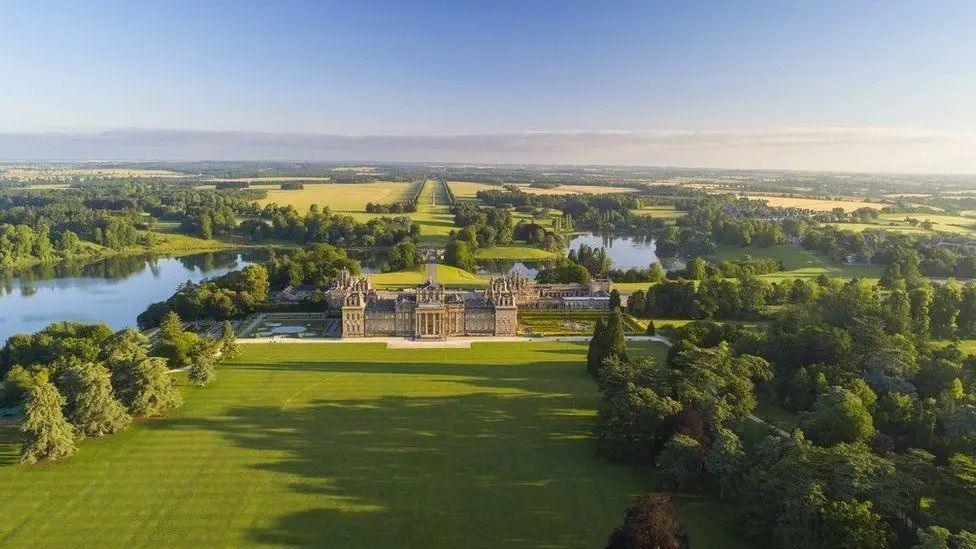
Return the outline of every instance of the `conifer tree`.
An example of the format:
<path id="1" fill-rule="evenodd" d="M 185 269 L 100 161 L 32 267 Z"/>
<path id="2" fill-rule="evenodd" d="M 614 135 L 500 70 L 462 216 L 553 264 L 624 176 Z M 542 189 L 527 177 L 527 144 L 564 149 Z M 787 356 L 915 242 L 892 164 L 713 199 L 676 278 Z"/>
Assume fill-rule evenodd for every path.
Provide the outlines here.
<path id="1" fill-rule="evenodd" d="M 647 326 L 646 331 L 646 335 L 651 336 L 656 335 L 656 327 L 653 320 L 649 320 Z"/>
<path id="2" fill-rule="evenodd" d="M 116 376 L 120 377 L 117 387 L 117 394 L 133 416 L 142 417 L 160 416 L 183 405 L 182 398 L 168 372 L 166 360 L 160 357 L 149 357 L 137 363 L 130 363 L 113 373 L 113 381 Z"/>
<path id="3" fill-rule="evenodd" d="M 239 355 L 240 350 L 236 342 L 236 336 L 230 321 L 223 321 L 220 343 L 221 360 L 227 359 L 231 359 Z"/>
<path id="4" fill-rule="evenodd" d="M 62 414 L 62 407 L 65 401 L 54 385 L 44 379 L 29 388 L 24 421 L 22 427 L 24 438 L 21 447 L 21 463 L 32 464 L 42 460 L 60 460 L 71 456 L 77 449 L 74 438 L 74 429 Z"/>
<path id="5" fill-rule="evenodd" d="M 131 419 L 125 408 L 114 396 L 108 371 L 100 364 L 90 363 L 80 363 L 71 366 L 61 375 L 60 384 L 67 403 L 66 408 L 68 419 L 80 434 L 88 436 L 100 436 L 121 431 L 129 426 Z"/>
<path id="6" fill-rule="evenodd" d="M 192 383 L 199 386 L 203 386 L 209 383 L 215 378 L 216 354 L 217 343 L 207 338 L 196 343 L 191 350 L 190 355 L 191 362 L 188 374 L 188 380 Z"/>
<path id="7" fill-rule="evenodd" d="M 628 360 L 626 352 L 626 340 L 624 330 L 622 314 L 619 308 L 615 308 L 611 310 L 606 323 L 606 354 L 601 361 L 601 365 L 606 358 L 613 357 L 625 362 Z"/>
<path id="8" fill-rule="evenodd" d="M 587 370 L 590 374 L 595 376 L 599 370 L 606 352 L 607 345 L 606 340 L 606 326 L 602 317 L 597 319 L 594 329 L 594 333 L 589 344 L 587 356 Z"/>

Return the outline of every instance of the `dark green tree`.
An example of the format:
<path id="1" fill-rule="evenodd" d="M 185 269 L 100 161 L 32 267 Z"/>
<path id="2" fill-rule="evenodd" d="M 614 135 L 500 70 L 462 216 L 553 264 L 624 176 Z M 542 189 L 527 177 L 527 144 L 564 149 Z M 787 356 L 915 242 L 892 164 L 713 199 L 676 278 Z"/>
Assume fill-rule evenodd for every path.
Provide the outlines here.
<path id="1" fill-rule="evenodd" d="M 25 418 L 21 427 L 24 435 L 21 447 L 21 463 L 33 464 L 43 460 L 60 460 L 72 456 L 76 451 L 74 428 L 63 416 L 62 409 L 65 401 L 54 385 L 43 379 L 29 388 L 25 409 Z"/>
<path id="2" fill-rule="evenodd" d="M 59 380 L 59 387 L 66 400 L 65 409 L 68 419 L 79 433 L 88 436 L 101 436 L 118 432 L 127 428 L 132 420 L 125 408 L 114 396 L 108 371 L 102 365 L 94 363 L 76 363 L 62 373 Z"/>
<path id="3" fill-rule="evenodd" d="M 818 398 L 812 411 L 803 415 L 802 422 L 803 431 L 816 443 L 828 446 L 843 442 L 864 442 L 870 439 L 875 433 L 873 418 L 860 398 L 847 389 L 834 386 Z"/>

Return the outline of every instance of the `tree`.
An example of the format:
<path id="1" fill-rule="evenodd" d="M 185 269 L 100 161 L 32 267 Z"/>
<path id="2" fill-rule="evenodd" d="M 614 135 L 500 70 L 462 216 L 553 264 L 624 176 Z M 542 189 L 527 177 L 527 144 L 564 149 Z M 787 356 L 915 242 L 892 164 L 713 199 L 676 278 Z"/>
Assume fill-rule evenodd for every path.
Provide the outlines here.
<path id="1" fill-rule="evenodd" d="M 626 361 L 626 341 L 624 333 L 622 313 L 618 307 L 611 310 L 605 321 L 602 317 L 597 320 L 594 330 L 594 335 L 590 342 L 587 355 L 587 371 L 592 375 L 596 376 L 604 362 L 609 358 L 614 357 Z"/>
<path id="2" fill-rule="evenodd" d="M 636 457 L 645 459 L 653 455 L 660 447 L 667 432 L 666 421 L 681 411 L 681 404 L 669 397 L 660 395 L 650 388 L 637 386 L 633 383 L 625 383 L 621 388 L 606 395 L 600 404 L 595 431 L 598 447 L 603 455 L 617 459 Z M 606 364 L 615 364 L 614 360 Z"/>
<path id="3" fill-rule="evenodd" d="M 607 352 L 607 337 L 606 324 L 601 316 L 595 323 L 593 336 L 589 342 L 587 356 L 587 371 L 594 376 L 598 373 L 603 360 Z"/>
<path id="4" fill-rule="evenodd" d="M 389 249 L 387 259 L 387 270 L 392 271 L 404 270 L 409 269 L 415 266 L 417 262 L 417 254 L 416 247 L 412 241 L 406 240 L 396 244 L 396 245 Z"/>
<path id="5" fill-rule="evenodd" d="M 193 364 L 190 355 L 193 348 L 199 340 L 199 336 L 191 332 L 186 332 L 182 328 L 179 316 L 174 311 L 169 311 L 164 316 L 159 328 L 159 340 L 157 344 L 155 354 L 167 358 L 172 368 L 182 368 Z"/>
<path id="6" fill-rule="evenodd" d="M 719 427 L 715 438 L 709 451 L 705 464 L 706 471 L 718 479 L 720 484 L 720 496 L 724 497 L 729 488 L 737 483 L 746 465 L 746 456 L 738 436 L 732 431 L 724 427 Z"/>
<path id="7" fill-rule="evenodd" d="M 880 516 L 872 511 L 872 503 L 864 501 L 851 500 L 849 501 L 831 501 L 821 508 L 822 529 L 824 540 L 824 547 L 843 549 L 883 549 L 891 545 L 892 537 L 889 529 Z"/>
<path id="8" fill-rule="evenodd" d="M 962 290 L 957 282 L 950 280 L 948 283 L 935 285 L 930 308 L 931 332 L 933 337 L 944 339 L 956 336 L 956 321 L 959 314 L 960 304 L 962 297 Z"/>
<path id="9" fill-rule="evenodd" d="M 203 386 L 209 383 L 215 378 L 216 354 L 218 344 L 208 338 L 198 340 L 192 347 L 189 353 L 190 367 L 189 365 L 188 379 L 191 383 L 199 386 Z"/>
<path id="10" fill-rule="evenodd" d="M 121 401 L 125 404 L 132 415 L 139 417 L 152 417 L 162 415 L 182 405 L 182 398 L 167 370 L 166 360 L 160 357 L 151 357 L 142 360 L 137 363 L 127 363 L 121 368 L 113 372 L 113 386 L 117 375 L 120 378 L 116 387 L 116 391 Z"/>
<path id="11" fill-rule="evenodd" d="M 917 337 L 922 338 L 927 338 L 930 333 L 930 309 L 933 298 L 933 292 L 931 286 L 927 281 L 912 288 L 909 292 L 911 324 L 913 334 Z"/>
<path id="12" fill-rule="evenodd" d="M 222 325 L 221 334 L 219 341 L 220 346 L 221 360 L 232 359 L 236 357 L 240 354 L 240 349 L 236 341 L 236 336 L 233 328 L 230 322 L 225 320 Z"/>
<path id="13" fill-rule="evenodd" d="M 609 300 L 609 305 L 610 309 L 619 309 L 621 305 L 621 297 L 619 292 L 614 288 L 610 293 Z"/>
<path id="14" fill-rule="evenodd" d="M 656 335 L 656 328 L 653 320 L 649 320 L 645 331 L 646 335 L 651 336 Z"/>
<path id="15" fill-rule="evenodd" d="M 615 530 L 608 541 L 607 549 L 680 549 L 688 546 L 687 537 L 673 507 L 669 496 L 664 494 L 648 494 L 640 497 L 626 510 L 624 523 Z"/>
<path id="16" fill-rule="evenodd" d="M 699 478 L 703 468 L 702 449 L 698 441 L 681 433 L 674 435 L 665 445 L 655 462 L 657 477 L 664 487 L 671 489 L 682 489 Z"/>
<path id="17" fill-rule="evenodd" d="M 132 420 L 125 408 L 114 396 L 108 371 L 102 365 L 94 363 L 76 363 L 63 372 L 58 383 L 66 400 L 65 409 L 69 420 L 79 433 L 88 436 L 100 436 L 121 431 L 127 428 Z"/>
<path id="18" fill-rule="evenodd" d="M 666 279 L 666 275 L 660 263 L 655 262 L 651 264 L 649 269 L 648 276 L 648 281 L 652 283 L 658 283 Z"/>
<path id="19" fill-rule="evenodd" d="M 476 270 L 476 266 L 473 254 L 470 247 L 465 241 L 453 240 L 447 246 L 445 250 L 445 262 L 458 268 L 466 271 L 473 272 Z"/>
<path id="20" fill-rule="evenodd" d="M 700 257 L 694 257 L 687 265 L 686 270 L 688 278 L 692 280 L 704 280 L 707 276 L 707 262 Z"/>
<path id="21" fill-rule="evenodd" d="M 957 318 L 957 325 L 960 338 L 966 338 L 970 337 L 976 333 L 976 281 L 968 281 L 962 289 L 961 294 L 959 312 Z"/>
<path id="22" fill-rule="evenodd" d="M 907 293 L 902 290 L 894 290 L 885 301 L 886 329 L 889 334 L 907 334 L 911 326 L 911 304 Z"/>
<path id="23" fill-rule="evenodd" d="M 65 401 L 54 385 L 44 379 L 30 387 L 25 410 L 25 418 L 21 428 L 24 434 L 24 440 L 21 446 L 21 463 L 33 464 L 43 460 L 58 460 L 68 458 L 77 451 L 74 438 L 74 429 L 61 412 Z"/>
<path id="24" fill-rule="evenodd" d="M 875 431 L 872 417 L 861 399 L 849 390 L 834 386 L 818 398 L 812 411 L 804 414 L 802 418 L 802 426 L 805 432 L 814 442 L 828 446 L 843 442 L 866 442 L 873 436 Z"/>

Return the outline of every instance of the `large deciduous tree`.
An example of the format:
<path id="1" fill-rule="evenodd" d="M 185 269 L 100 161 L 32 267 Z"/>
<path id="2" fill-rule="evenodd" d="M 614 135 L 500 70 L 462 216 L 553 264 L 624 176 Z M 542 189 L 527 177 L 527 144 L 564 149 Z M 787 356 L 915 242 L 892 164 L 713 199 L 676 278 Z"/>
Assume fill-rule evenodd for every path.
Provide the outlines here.
<path id="1" fill-rule="evenodd" d="M 680 549 L 688 547 L 687 537 L 672 505 L 669 496 L 664 494 L 650 494 L 639 497 L 626 511 L 624 523 L 615 530 L 608 541 L 606 549 Z"/>
<path id="2" fill-rule="evenodd" d="M 873 436 L 875 431 L 872 417 L 862 400 L 849 390 L 834 386 L 818 398 L 812 411 L 804 414 L 802 421 L 804 432 L 814 441 L 820 444 L 829 445 L 845 442 L 865 442 Z"/>

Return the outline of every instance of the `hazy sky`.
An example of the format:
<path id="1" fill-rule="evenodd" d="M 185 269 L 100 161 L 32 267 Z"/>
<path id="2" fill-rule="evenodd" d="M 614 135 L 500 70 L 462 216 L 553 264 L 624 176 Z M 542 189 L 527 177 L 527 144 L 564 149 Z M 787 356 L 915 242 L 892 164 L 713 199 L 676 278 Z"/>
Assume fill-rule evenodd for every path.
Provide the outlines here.
<path id="1" fill-rule="evenodd" d="M 0 0 L 0 158 L 265 158 L 515 162 L 549 162 L 907 171 L 976 172 L 976 1 L 571 2 L 563 1 L 406 2 L 59 2 Z"/>

